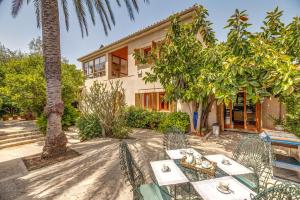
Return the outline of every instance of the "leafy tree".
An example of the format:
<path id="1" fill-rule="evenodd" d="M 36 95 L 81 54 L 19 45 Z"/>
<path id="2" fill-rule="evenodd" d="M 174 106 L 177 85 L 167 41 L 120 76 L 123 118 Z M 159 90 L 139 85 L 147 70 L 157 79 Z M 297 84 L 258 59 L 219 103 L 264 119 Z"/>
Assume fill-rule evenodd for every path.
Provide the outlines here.
<path id="1" fill-rule="evenodd" d="M 268 35 L 270 36 L 264 39 L 276 46 L 277 50 L 283 52 L 287 55 L 291 57 L 291 60 L 295 66 L 299 66 L 300 62 L 300 32 L 299 34 L 300 26 L 300 17 L 294 17 L 291 23 L 285 26 L 281 21 L 280 17 L 282 16 L 283 12 L 278 10 L 276 7 L 274 11 L 268 13 L 265 21 L 270 23 L 264 23 L 266 27 L 263 27 L 263 35 Z M 293 86 L 291 87 L 292 93 L 288 94 L 279 94 L 280 99 L 285 105 L 286 109 L 285 124 L 285 129 L 298 135 L 300 135 L 300 75 L 300 70 L 293 70 Z M 281 28 L 275 28 L 279 26 Z M 273 19 L 272 21 L 269 19 Z"/>
<path id="2" fill-rule="evenodd" d="M 44 106 L 46 105 L 46 83 L 43 70 L 43 59 L 41 55 L 27 55 L 20 59 L 13 59 L 2 66 L 5 72 L 5 77 L 3 80 L 4 85 L 1 90 L 8 96 L 25 112 L 34 112 L 38 114 L 38 115 L 42 114 Z M 74 102 L 77 98 L 84 81 L 83 75 L 80 70 L 76 69 L 77 66 L 64 63 L 62 65 L 62 98 L 66 105 L 69 105 Z"/>
<path id="3" fill-rule="evenodd" d="M 266 13 L 268 14 L 263 22 L 264 26 L 262 27 L 261 27 L 263 31 L 262 34 L 266 40 L 268 40 L 271 42 L 273 42 L 282 36 L 282 33 L 285 27 L 283 22 L 281 22 L 280 18 L 282 17 L 283 13 L 284 12 L 277 7 L 272 11 Z"/>
<path id="4" fill-rule="evenodd" d="M 266 97 L 274 95 L 290 95 L 294 90 L 294 81 L 297 73 L 296 66 L 291 63 L 292 59 L 272 43 L 262 34 L 251 33 L 247 31 L 247 27 L 249 27 L 248 18 L 245 11 L 241 12 L 237 10 L 233 16 L 229 19 L 227 28 L 230 28 L 226 45 L 226 53 L 224 56 L 224 67 L 228 70 L 224 70 L 225 74 L 224 79 L 221 80 L 228 91 L 227 97 L 222 97 L 221 95 L 217 95 L 219 99 L 225 99 L 225 103 L 229 103 L 226 99 L 234 98 L 235 94 L 241 89 L 247 92 L 247 96 L 254 103 L 261 101 Z M 271 37 L 270 33 L 268 38 Z"/>
<path id="5" fill-rule="evenodd" d="M 214 70 L 219 67 L 218 53 L 211 57 L 207 57 L 214 51 L 216 39 L 211 27 L 211 23 L 207 20 L 208 12 L 203 6 L 199 6 L 194 19 L 192 23 L 181 23 L 178 16 L 173 16 L 171 26 L 167 33 L 162 45 L 153 50 L 151 54 L 151 58 L 154 62 L 150 73 L 146 73 L 145 82 L 152 82 L 159 81 L 165 89 L 166 95 L 166 100 L 182 101 L 188 108 L 192 133 L 193 132 L 199 131 L 201 126 L 204 127 L 207 121 L 207 116 L 214 100 L 214 96 L 211 91 L 211 85 L 216 77 L 214 75 L 215 71 Z M 198 123 L 195 130 L 194 128 L 193 113 L 198 110 Z M 134 57 L 143 63 L 147 62 L 142 56 L 136 53 Z M 199 36 L 201 33 L 201 38 L 199 41 Z"/>
<path id="6" fill-rule="evenodd" d="M 43 50 L 42 41 L 41 37 L 36 37 L 38 38 L 34 38 L 31 42 L 30 40 L 29 47 L 30 53 L 33 54 L 43 55 Z"/>
<path id="7" fill-rule="evenodd" d="M 44 60 L 44 65 L 46 81 L 46 97 L 47 99 L 45 109 L 45 114 L 48 120 L 47 133 L 42 155 L 43 158 L 53 157 L 65 152 L 66 152 L 66 148 L 67 138 L 62 130 L 61 119 L 63 113 L 64 107 L 61 95 L 61 61 L 60 38 L 60 32 L 59 13 L 58 0 L 33 0 L 37 22 L 37 27 L 42 27 L 43 54 Z M 89 14 L 94 25 L 95 23 L 95 10 L 99 15 L 105 32 L 107 35 L 108 28 L 111 29 L 111 23 L 115 25 L 115 19 L 110 5 L 110 1 L 106 0 L 105 1 L 97 0 L 91 1 L 73 0 L 74 5 L 82 35 L 88 34 L 88 31 L 86 15 Z M 60 0 L 67 30 L 69 30 L 69 19 L 68 0 Z M 131 19 L 134 19 L 134 15 L 133 11 L 134 9 L 138 11 L 138 5 L 136 0 L 128 1 L 130 0 L 124 0 L 126 6 L 130 15 Z M 12 16 L 16 17 L 25 0 L 12 0 Z M 119 6 L 121 5 L 119 0 L 116 0 Z M 33 1 L 27 0 L 27 4 Z M 4 1 L 0 0 L 0 4 Z"/>

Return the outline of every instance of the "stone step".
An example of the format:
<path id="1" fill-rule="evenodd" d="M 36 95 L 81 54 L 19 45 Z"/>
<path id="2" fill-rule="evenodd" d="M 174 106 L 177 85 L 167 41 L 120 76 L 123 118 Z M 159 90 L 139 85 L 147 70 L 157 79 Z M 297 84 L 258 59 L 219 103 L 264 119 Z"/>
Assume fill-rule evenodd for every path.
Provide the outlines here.
<path id="1" fill-rule="evenodd" d="M 43 137 L 44 136 L 40 134 L 36 134 L 34 135 L 24 136 L 22 137 L 12 138 L 0 140 L 0 145 L 2 144 L 6 144 L 13 143 L 26 140 L 35 139 Z"/>
<path id="2" fill-rule="evenodd" d="M 11 147 L 22 145 L 27 144 L 34 143 L 40 141 L 44 141 L 44 137 L 38 137 L 40 138 L 33 139 L 29 139 L 21 141 L 9 143 L 3 144 L 0 145 L 0 149 Z"/>
<path id="3" fill-rule="evenodd" d="M 28 132 L 16 133 L 12 133 L 4 135 L 0 134 L 0 141 L 3 140 L 12 138 L 16 138 L 35 135 L 40 135 L 40 132 L 38 131 L 30 132 L 26 131 Z"/>
<path id="4" fill-rule="evenodd" d="M 31 129 L 33 130 L 25 130 L 11 131 L 5 131 L 5 132 L 0 130 L 0 137 L 3 136 L 17 134 L 19 134 L 31 132 L 37 132 L 40 130 L 36 129 Z"/>

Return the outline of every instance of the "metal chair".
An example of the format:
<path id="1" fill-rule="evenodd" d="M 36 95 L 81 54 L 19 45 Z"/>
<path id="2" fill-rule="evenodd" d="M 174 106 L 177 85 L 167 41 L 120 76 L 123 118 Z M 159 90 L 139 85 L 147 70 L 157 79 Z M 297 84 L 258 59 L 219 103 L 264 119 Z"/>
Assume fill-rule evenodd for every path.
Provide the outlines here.
<path id="1" fill-rule="evenodd" d="M 259 193 L 255 196 L 251 196 L 251 199 L 254 200 L 299 200 L 300 198 L 300 187 L 295 185 L 289 184 L 278 184 L 263 191 Z"/>
<path id="2" fill-rule="evenodd" d="M 236 176 L 239 180 L 257 192 L 264 190 L 267 186 L 272 174 L 272 166 L 271 168 L 272 157 L 271 144 L 262 140 L 259 136 L 253 136 L 248 136 L 240 141 L 233 153 L 233 159 L 245 166 L 253 170 L 254 174 L 248 176 L 253 176 L 249 179 L 244 176 Z"/>
<path id="3" fill-rule="evenodd" d="M 182 132 L 178 129 L 174 127 L 170 128 L 169 128 L 164 135 L 163 143 L 165 151 L 166 150 L 171 150 L 176 149 L 187 148 L 189 145 L 186 134 Z"/>
<path id="4" fill-rule="evenodd" d="M 131 154 L 128 147 L 127 143 L 123 141 L 123 142 L 120 143 L 119 150 L 119 154 L 121 169 L 122 170 L 127 182 L 129 182 L 132 187 L 133 197 L 134 200 L 167 200 L 171 199 L 171 196 L 164 190 L 157 185 L 153 183 L 149 184 L 145 184 L 145 179 L 142 172 L 141 171 L 138 167 Z"/>

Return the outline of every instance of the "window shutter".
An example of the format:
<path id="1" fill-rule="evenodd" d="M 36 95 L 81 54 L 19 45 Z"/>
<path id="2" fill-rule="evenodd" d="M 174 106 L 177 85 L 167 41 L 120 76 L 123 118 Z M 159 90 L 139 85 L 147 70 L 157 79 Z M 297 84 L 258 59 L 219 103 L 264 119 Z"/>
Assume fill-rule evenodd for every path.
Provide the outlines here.
<path id="1" fill-rule="evenodd" d="M 142 107 L 141 100 L 142 102 L 141 94 L 140 93 L 136 93 L 135 96 L 135 106 L 141 108 Z"/>
<path id="2" fill-rule="evenodd" d="M 136 54 L 140 54 L 142 57 L 141 53 L 141 49 L 134 49 L 134 51 Z M 140 63 L 136 58 L 135 61 L 135 65 L 139 65 Z"/>
<path id="3" fill-rule="evenodd" d="M 152 108 L 154 109 L 152 110 L 158 110 L 158 103 L 157 99 L 158 97 L 158 93 L 152 93 L 153 99 L 152 103 L 153 102 Z"/>

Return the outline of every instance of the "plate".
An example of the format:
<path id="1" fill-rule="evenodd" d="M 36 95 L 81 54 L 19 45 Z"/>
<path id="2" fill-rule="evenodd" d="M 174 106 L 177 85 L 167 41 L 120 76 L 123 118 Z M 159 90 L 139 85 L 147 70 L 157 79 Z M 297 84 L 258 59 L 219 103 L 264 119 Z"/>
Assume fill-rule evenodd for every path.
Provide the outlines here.
<path id="1" fill-rule="evenodd" d="M 224 194 L 230 194 L 231 192 L 230 188 L 229 190 L 224 190 L 218 186 L 216 187 L 218 191 Z"/>
<path id="2" fill-rule="evenodd" d="M 223 160 L 222 163 L 224 165 L 231 165 L 232 163 L 231 164 L 230 160 Z"/>
<path id="3" fill-rule="evenodd" d="M 201 165 L 202 167 L 207 169 L 212 167 L 212 164 L 207 161 L 203 161 Z"/>

